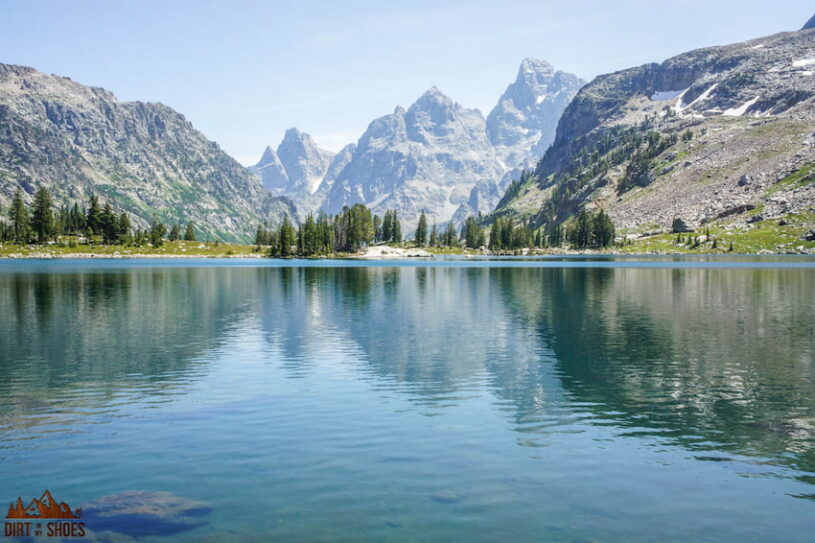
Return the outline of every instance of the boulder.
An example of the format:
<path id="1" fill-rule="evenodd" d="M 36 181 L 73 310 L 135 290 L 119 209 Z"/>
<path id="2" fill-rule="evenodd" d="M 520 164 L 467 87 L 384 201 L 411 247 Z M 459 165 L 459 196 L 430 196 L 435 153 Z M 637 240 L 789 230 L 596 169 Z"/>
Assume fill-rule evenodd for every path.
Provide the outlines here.
<path id="1" fill-rule="evenodd" d="M 751 184 L 752 184 L 752 179 L 748 174 L 747 176 L 746 174 L 741 176 L 738 182 L 738 186 L 742 186 L 740 187 L 747 186 Z"/>
<path id="2" fill-rule="evenodd" d="M 112 531 L 136 537 L 147 536 L 167 536 L 193 529 L 206 523 L 203 518 L 211 512 L 210 506 L 205 503 L 177 496 L 169 492 L 127 491 L 117 494 L 101 497 L 82 506 L 83 518 L 89 529 L 96 531 Z"/>
<path id="3" fill-rule="evenodd" d="M 672 223 L 672 233 L 680 233 L 693 232 L 693 230 L 683 219 L 679 218 L 675 218 Z"/>

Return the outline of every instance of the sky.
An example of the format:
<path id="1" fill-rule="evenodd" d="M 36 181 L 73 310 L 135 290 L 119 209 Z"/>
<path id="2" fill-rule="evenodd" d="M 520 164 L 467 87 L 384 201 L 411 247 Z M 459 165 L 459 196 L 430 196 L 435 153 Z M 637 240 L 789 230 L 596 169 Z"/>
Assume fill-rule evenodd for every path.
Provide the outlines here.
<path id="1" fill-rule="evenodd" d="M 663 59 L 695 48 L 736 42 L 800 28 L 815 12 L 812 0 L 667 0 L 569 1 L 531 0 L 293 1 L 121 0 L 0 0 L 0 62 L 24 65 L 113 91 L 120 100 L 158 101 L 175 108 L 207 136 L 244 164 L 256 163 L 266 145 L 277 146 L 286 129 L 295 126 L 312 135 L 320 146 L 335 151 L 359 138 L 371 120 L 392 112 L 396 105 L 408 106 L 433 85 L 459 103 L 488 113 L 517 72 L 521 59 L 534 56 L 589 80 L 597 75 Z"/>

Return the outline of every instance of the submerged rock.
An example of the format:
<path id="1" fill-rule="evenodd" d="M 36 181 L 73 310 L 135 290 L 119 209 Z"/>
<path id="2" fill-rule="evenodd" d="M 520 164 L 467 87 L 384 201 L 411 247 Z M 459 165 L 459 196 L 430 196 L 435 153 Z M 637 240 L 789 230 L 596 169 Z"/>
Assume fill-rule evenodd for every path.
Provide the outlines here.
<path id="1" fill-rule="evenodd" d="M 465 500 L 469 497 L 471 488 L 469 485 L 458 487 L 437 489 L 431 496 L 431 500 L 438 503 L 451 504 L 459 503 Z"/>
<path id="2" fill-rule="evenodd" d="M 83 517 L 89 529 L 96 531 L 113 531 L 137 537 L 154 535 L 159 536 L 172 535 L 195 528 L 206 523 L 203 517 L 210 513 L 211 509 L 208 504 L 183 498 L 168 492 L 128 491 L 103 497 L 86 504 L 82 507 Z"/>

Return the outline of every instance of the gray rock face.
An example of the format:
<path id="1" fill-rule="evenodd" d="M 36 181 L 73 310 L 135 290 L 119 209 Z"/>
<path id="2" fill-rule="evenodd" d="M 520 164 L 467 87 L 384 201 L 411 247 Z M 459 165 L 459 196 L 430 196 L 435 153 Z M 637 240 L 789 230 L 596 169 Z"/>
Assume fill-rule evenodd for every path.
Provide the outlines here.
<path id="1" fill-rule="evenodd" d="M 190 530 L 206 523 L 205 516 L 212 512 L 208 504 L 183 498 L 167 492 L 128 491 L 117 494 L 105 496 L 82 506 L 83 518 L 89 528 L 95 532 L 110 531 L 136 537 L 147 536 L 167 536 Z"/>
<path id="2" fill-rule="evenodd" d="M 559 121 L 555 139 L 536 169 L 536 179 L 512 194 L 499 211 L 531 218 L 535 224 L 562 222 L 583 207 L 605 206 L 617 226 L 638 231 L 655 224 L 668 229 L 672 217 L 680 216 L 697 225 L 715 219 L 740 220 L 731 210 L 763 206 L 768 217 L 791 212 L 803 212 L 815 204 L 815 183 L 782 181 L 815 161 L 815 30 L 805 30 L 774 35 L 738 44 L 695 50 L 664 61 L 599 76 L 580 90 Z M 671 140 L 652 158 L 635 164 L 633 156 L 651 146 L 645 139 L 649 133 Z"/>
<path id="3" fill-rule="evenodd" d="M 91 193 L 96 193 L 103 202 L 110 201 L 116 209 L 128 212 L 136 226 L 147 226 L 155 214 L 167 222 L 192 220 L 201 235 L 228 240 L 247 240 L 260 220 L 278 220 L 284 212 L 294 212 L 291 202 L 267 194 L 258 179 L 197 130 L 179 113 L 159 103 L 120 102 L 108 91 L 79 84 L 66 78 L 45 74 L 28 67 L 0 64 L 0 205 L 6 207 L 18 186 L 23 189 L 29 202 L 38 187 L 44 185 L 51 189 L 56 203 L 86 203 Z"/>
<path id="4" fill-rule="evenodd" d="M 287 173 L 276 151 L 269 146 L 267 146 L 259 162 L 250 169 L 259 174 L 262 180 L 264 189 L 274 194 L 279 194 L 284 193 L 288 190 L 290 183 Z"/>
<path id="5" fill-rule="evenodd" d="M 380 214 L 389 209 L 397 209 L 403 224 L 403 231 L 407 233 L 414 227 L 423 209 L 428 215 L 429 222 L 441 223 L 451 219 L 458 208 L 469 200 L 472 189 L 480 183 L 489 184 L 499 180 L 504 172 L 487 137 L 484 118 L 478 110 L 464 108 L 433 87 L 406 110 L 398 106 L 393 114 L 374 120 L 360 139 L 350 161 L 336 178 L 322 207 L 328 213 L 336 213 L 346 205 L 364 203 Z"/>
<path id="6" fill-rule="evenodd" d="M 527 58 L 522 62 L 516 79 L 505 91 L 494 108 L 487 117 L 487 131 L 490 142 L 495 146 L 496 152 L 507 168 L 532 167 L 554 140 L 557 124 L 563 112 L 585 82 L 574 75 L 556 70 L 548 63 L 537 59 Z"/>
<path id="7" fill-rule="evenodd" d="M 288 197 L 296 204 L 300 212 L 300 217 L 304 218 L 307 213 L 318 207 L 329 187 L 323 185 L 334 162 L 335 154 L 318 147 L 311 136 L 294 128 L 287 130 L 283 139 L 276 151 L 267 146 L 259 162 L 249 169 L 260 175 L 265 189 L 274 195 Z"/>
<path id="8" fill-rule="evenodd" d="M 406 110 L 398 106 L 393 114 L 374 120 L 356 145 L 347 147 L 335 156 L 318 148 L 308 136 L 292 128 L 276 150 L 267 147 L 261 160 L 251 168 L 263 178 L 265 188 L 273 194 L 287 196 L 297 204 L 302 216 L 319 209 L 331 213 L 338 213 L 343 206 L 364 203 L 380 214 L 390 208 L 398 211 L 408 236 L 423 209 L 439 224 L 449 220 L 460 223 L 470 214 L 488 213 L 495 207 L 508 184 L 520 175 L 521 169 L 532 167 L 552 140 L 562 111 L 583 83 L 575 76 L 554 70 L 547 62 L 527 58 L 522 64 L 515 82 L 509 86 L 486 122 L 479 111 L 458 105 L 433 87 Z"/>
<path id="9" fill-rule="evenodd" d="M 635 97 L 645 97 L 653 107 L 650 112 L 668 109 L 677 116 L 699 121 L 712 117 L 768 116 L 780 114 L 815 95 L 815 54 L 812 31 L 779 34 L 739 44 L 701 49 L 673 57 L 660 64 L 650 64 L 598 77 L 582 89 L 564 112 L 551 151 L 542 164 L 542 173 L 553 173 L 570 161 L 585 145 L 584 137 L 600 136 L 604 127 L 617 123 L 630 124 L 644 119 L 648 107 L 628 103 Z"/>

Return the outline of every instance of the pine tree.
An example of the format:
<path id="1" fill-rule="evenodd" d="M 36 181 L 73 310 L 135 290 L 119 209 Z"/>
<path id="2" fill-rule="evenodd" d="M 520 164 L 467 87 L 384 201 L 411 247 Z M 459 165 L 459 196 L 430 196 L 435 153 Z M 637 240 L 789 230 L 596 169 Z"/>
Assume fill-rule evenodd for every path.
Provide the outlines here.
<path id="1" fill-rule="evenodd" d="M 279 255 L 283 257 L 287 257 L 292 255 L 292 248 L 296 243 L 296 232 L 287 214 L 285 215 L 280 228 L 279 237 Z"/>
<path id="2" fill-rule="evenodd" d="M 605 248 L 611 245 L 614 240 L 615 234 L 615 228 L 613 223 L 603 209 L 600 209 L 597 215 L 593 217 L 594 228 L 593 236 L 596 247 Z"/>
<path id="3" fill-rule="evenodd" d="M 174 223 L 169 232 L 168 237 L 169 241 L 177 241 L 180 237 L 180 226 L 178 223 Z"/>
<path id="4" fill-rule="evenodd" d="M 103 207 L 99 215 L 99 232 L 103 237 L 103 244 L 112 244 L 118 239 L 118 220 L 114 212 L 110 203 L 106 203 Z"/>
<path id="5" fill-rule="evenodd" d="M 376 243 L 382 241 L 382 219 L 378 214 L 373 216 L 374 240 Z"/>
<path id="6" fill-rule="evenodd" d="M 438 246 L 438 240 L 437 227 L 435 221 L 432 227 L 429 239 L 429 246 L 434 247 Z"/>
<path id="7" fill-rule="evenodd" d="M 92 235 L 101 233 L 100 214 L 100 209 L 98 199 L 95 194 L 91 194 L 88 207 L 86 213 L 86 227 L 89 235 Z"/>
<path id="8" fill-rule="evenodd" d="M 37 242 L 41 244 L 54 237 L 56 232 L 56 228 L 52 201 L 49 191 L 46 187 L 41 187 L 36 191 L 31 218 L 31 225 L 33 232 L 37 239 Z"/>
<path id="9" fill-rule="evenodd" d="M 28 209 L 23 199 L 22 191 L 18 188 L 13 199 L 9 213 L 9 218 L 11 222 L 11 236 L 14 242 L 20 244 L 28 243 L 30 236 L 31 230 L 29 218 Z"/>
<path id="10" fill-rule="evenodd" d="M 401 225 L 396 211 L 394 209 L 392 216 L 393 223 L 392 228 L 393 228 L 392 235 L 392 241 L 396 243 L 401 243 L 402 237 Z"/>
<path id="11" fill-rule="evenodd" d="M 183 239 L 186 241 L 196 241 L 196 237 L 194 228 L 193 223 L 190 221 L 187 223 Z"/>
<path id="12" fill-rule="evenodd" d="M 127 245 L 132 242 L 131 229 L 132 228 L 130 218 L 126 212 L 121 212 L 118 219 L 117 232 L 117 243 L 123 245 Z"/>
<path id="13" fill-rule="evenodd" d="M 167 231 L 166 226 L 156 217 L 154 217 L 153 224 L 148 235 L 149 241 L 154 247 L 162 247 L 164 240 L 164 236 Z"/>
<path id="14" fill-rule="evenodd" d="M 417 246 L 422 247 L 426 245 L 427 241 L 427 220 L 424 211 L 422 211 L 419 220 L 415 235 L 415 242 Z"/>
<path id="15" fill-rule="evenodd" d="M 381 234 L 380 241 L 387 243 L 393 240 L 393 211 L 387 210 L 385 213 L 382 225 L 382 230 Z"/>
<path id="16" fill-rule="evenodd" d="M 451 220 L 447 225 L 443 238 L 443 244 L 448 247 L 453 247 L 451 246 L 457 245 L 456 238 L 455 227 Z"/>

